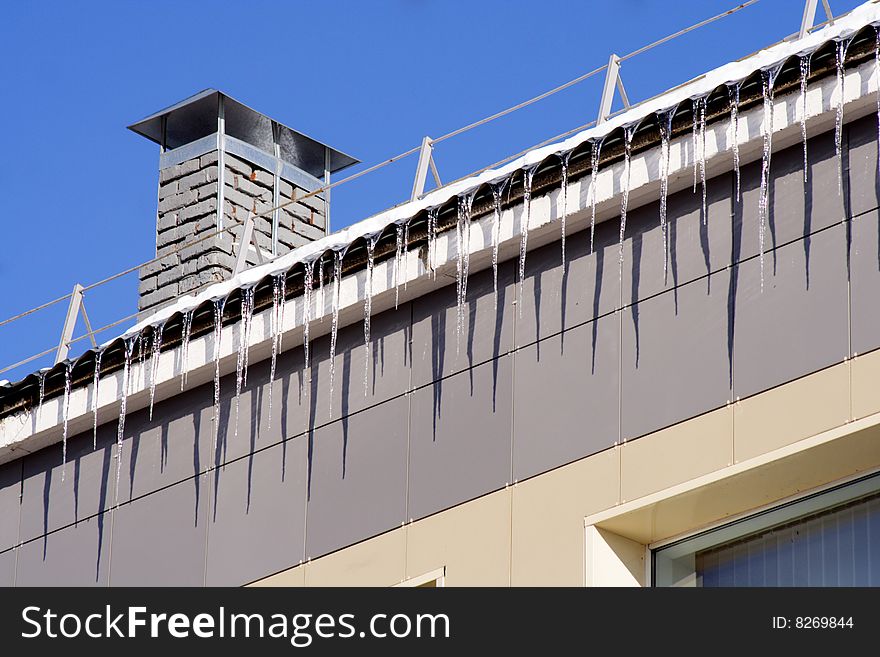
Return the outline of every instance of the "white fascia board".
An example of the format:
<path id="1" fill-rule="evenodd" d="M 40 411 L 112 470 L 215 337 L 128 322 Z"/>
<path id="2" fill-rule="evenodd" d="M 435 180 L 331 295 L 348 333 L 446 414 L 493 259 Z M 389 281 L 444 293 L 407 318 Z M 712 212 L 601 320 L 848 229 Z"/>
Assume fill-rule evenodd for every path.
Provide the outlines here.
<path id="1" fill-rule="evenodd" d="M 45 400 L 41 412 L 23 411 L 0 420 L 0 464 L 61 440 L 63 395 Z M 160 353 L 157 372 L 156 402 L 180 394 L 180 373 L 187 371 L 187 390 L 214 379 L 214 333 L 191 339 L 187 362 L 182 364 L 180 347 Z M 454 229 L 437 235 L 436 247 L 439 266 L 435 278 L 426 268 L 417 250 L 407 251 L 400 278 L 400 299 L 402 303 L 454 282 L 458 244 Z M 875 112 L 878 77 L 874 60 L 846 72 L 844 120 L 850 120 Z M 829 76 L 812 85 L 807 91 L 806 106 L 808 134 L 817 134 L 833 128 L 840 91 L 835 76 Z M 530 250 L 559 239 L 561 204 L 561 188 L 531 200 L 529 242 Z M 659 198 L 659 147 L 632 156 L 629 205 L 632 209 Z M 800 142 L 801 96 L 796 91 L 774 99 L 774 151 Z M 707 178 L 732 169 L 733 130 L 730 121 L 718 121 L 707 126 L 705 139 Z M 597 222 L 619 217 L 624 169 L 621 161 L 600 171 L 597 177 Z M 669 195 L 693 185 L 694 152 L 690 133 L 670 142 Z M 738 140 L 742 165 L 762 157 L 764 109 L 761 105 L 739 115 Z M 366 270 L 344 277 L 340 289 L 340 328 L 363 319 Z M 574 233 L 589 227 L 591 212 L 589 201 L 590 177 L 585 176 L 568 184 L 567 232 Z M 470 223 L 470 270 L 474 272 L 491 267 L 493 217 L 492 213 Z M 500 222 L 499 261 L 518 257 L 524 208 L 521 204 L 503 210 Z M 395 306 L 394 258 L 375 264 L 373 279 L 373 315 Z M 69 436 L 92 429 L 93 385 L 72 390 L 69 407 Z M 101 378 L 98 393 L 98 419 L 101 424 L 117 419 L 122 388 L 122 370 Z M 271 356 L 271 308 L 253 315 L 249 361 L 255 363 Z M 330 332 L 332 309 L 332 285 L 324 285 L 323 295 L 316 289 L 312 296 L 311 340 Z M 129 414 L 149 405 L 149 357 L 142 366 L 136 359 L 131 365 L 131 391 L 127 403 Z M 287 300 L 282 330 L 284 350 L 302 344 L 303 296 Z M 223 328 L 220 347 L 220 375 L 235 371 L 241 322 Z"/>

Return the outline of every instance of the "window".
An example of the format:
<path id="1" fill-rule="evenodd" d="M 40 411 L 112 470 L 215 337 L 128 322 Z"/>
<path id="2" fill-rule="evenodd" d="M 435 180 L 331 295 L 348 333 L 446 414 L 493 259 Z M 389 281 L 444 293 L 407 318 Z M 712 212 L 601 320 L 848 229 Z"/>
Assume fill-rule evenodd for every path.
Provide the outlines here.
<path id="1" fill-rule="evenodd" d="M 744 586 L 774 587 L 779 586 L 880 586 L 880 474 L 868 477 L 796 500 L 699 534 L 652 550 L 653 580 L 656 586 L 735 587 Z"/>

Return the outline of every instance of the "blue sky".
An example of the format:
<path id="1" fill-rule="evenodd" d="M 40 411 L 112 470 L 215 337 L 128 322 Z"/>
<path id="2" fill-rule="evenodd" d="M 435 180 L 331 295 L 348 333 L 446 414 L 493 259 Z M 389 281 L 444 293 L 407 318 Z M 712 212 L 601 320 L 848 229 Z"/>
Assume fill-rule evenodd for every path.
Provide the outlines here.
<path id="1" fill-rule="evenodd" d="M 148 2 L 8 2 L 0 27 L 0 77 L 5 91 L 0 109 L 3 234 L 0 261 L 0 320 L 69 292 L 74 282 L 88 284 L 153 257 L 159 147 L 124 128 L 128 124 L 209 86 L 218 88 L 274 118 L 362 160 L 365 167 L 417 145 L 423 135 L 437 136 L 531 97 L 605 63 L 611 51 L 621 55 L 735 5 L 737 0 L 519 1 L 395 0 L 315 2 L 251 0 L 245 3 L 155 0 Z M 630 99 L 636 102 L 775 42 L 798 29 L 804 0 L 761 0 L 756 5 L 624 63 L 622 74 Z M 603 77 L 597 76 L 538 104 L 439 145 L 434 153 L 443 180 L 451 180 L 595 118 Z M 407 198 L 416 161 L 411 158 L 333 191 L 333 224 L 338 229 Z M 0 368 L 56 344 L 66 306 L 61 304 L 0 329 Z M 136 311 L 136 274 L 87 294 L 87 305 L 94 327 Z M 52 360 L 48 358 L 0 377 L 15 380 Z M 861 4 L 856 0 L 830 0 L 837 15 Z"/>

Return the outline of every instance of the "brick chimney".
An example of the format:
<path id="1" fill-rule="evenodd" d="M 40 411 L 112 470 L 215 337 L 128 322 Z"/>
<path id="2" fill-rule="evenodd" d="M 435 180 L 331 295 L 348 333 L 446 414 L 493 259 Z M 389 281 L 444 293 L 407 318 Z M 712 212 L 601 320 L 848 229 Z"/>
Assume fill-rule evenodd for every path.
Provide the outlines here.
<path id="1" fill-rule="evenodd" d="M 290 199 L 318 189 L 335 172 L 357 163 L 354 159 L 281 124 L 218 91 L 211 88 L 129 126 L 131 130 L 161 145 L 155 256 L 161 259 L 139 270 L 139 312 L 152 311 L 172 302 L 180 295 L 189 294 L 231 276 L 240 246 L 244 221 L 250 212 L 263 213 Z M 329 227 L 329 193 L 311 197 L 254 219 L 254 239 L 265 258 L 280 255 L 326 234 Z M 255 247 L 249 243 L 247 260 L 250 265 L 258 263 Z M 217 232 L 232 225 L 237 227 L 221 233 Z M 216 236 L 192 242 L 211 233 Z"/>

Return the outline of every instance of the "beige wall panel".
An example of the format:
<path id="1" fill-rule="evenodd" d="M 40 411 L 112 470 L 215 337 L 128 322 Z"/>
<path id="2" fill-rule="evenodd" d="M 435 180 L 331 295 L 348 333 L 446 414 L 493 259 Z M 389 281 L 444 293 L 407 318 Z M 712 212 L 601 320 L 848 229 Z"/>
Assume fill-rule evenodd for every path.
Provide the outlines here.
<path id="1" fill-rule="evenodd" d="M 511 583 L 515 586 L 584 586 L 584 517 L 616 505 L 619 499 L 620 469 L 620 448 L 613 448 L 517 484 L 513 490 L 513 509 Z"/>
<path id="2" fill-rule="evenodd" d="M 731 465 L 733 457 L 733 407 L 727 407 L 686 421 L 655 433 L 626 443 L 621 450 L 621 502 L 625 502 Z"/>
<path id="3" fill-rule="evenodd" d="M 880 467 L 880 426 L 870 426 L 777 459 L 759 463 L 753 468 L 725 477 L 720 473 L 721 478 L 706 484 L 599 522 L 602 528 L 646 544 L 674 537 L 686 532 L 691 532 L 738 514 L 747 513 L 764 506 Z"/>
<path id="4" fill-rule="evenodd" d="M 739 462 L 820 433 L 831 428 L 845 424 L 849 418 L 849 363 L 843 363 L 736 403 L 734 407 L 734 448 L 735 462 Z"/>
<path id="5" fill-rule="evenodd" d="M 406 577 L 411 578 L 445 567 L 445 586 L 510 586 L 511 497 L 513 489 L 507 488 L 418 521 L 407 526 Z"/>
<path id="6" fill-rule="evenodd" d="M 853 419 L 857 419 L 880 412 L 880 366 L 880 349 L 857 357 L 851 361 L 852 381 L 852 411 Z"/>
<path id="7" fill-rule="evenodd" d="M 301 565 L 270 576 L 248 585 L 255 587 L 301 587 L 305 586 L 305 566 Z"/>
<path id="8" fill-rule="evenodd" d="M 406 533 L 404 528 L 399 528 L 305 564 L 305 585 L 310 587 L 315 586 L 390 586 L 398 583 L 404 579 Z"/>

